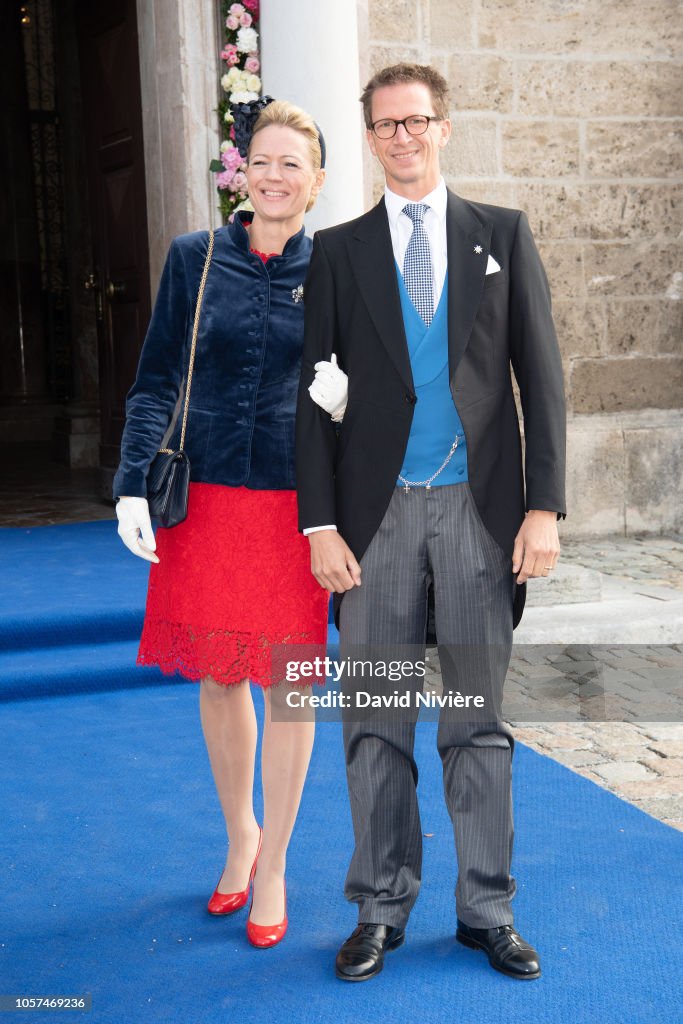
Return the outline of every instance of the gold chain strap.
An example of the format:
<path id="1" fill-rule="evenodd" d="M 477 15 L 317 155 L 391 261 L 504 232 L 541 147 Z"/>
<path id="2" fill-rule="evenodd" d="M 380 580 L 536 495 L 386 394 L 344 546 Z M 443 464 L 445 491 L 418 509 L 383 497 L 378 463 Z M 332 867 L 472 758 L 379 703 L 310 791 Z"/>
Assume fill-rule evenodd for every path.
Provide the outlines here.
<path id="1" fill-rule="evenodd" d="M 204 290 L 212 255 L 214 244 L 214 230 L 210 229 L 207 253 L 203 272 L 198 291 L 189 363 L 188 370 L 181 435 L 179 450 L 183 451 L 184 445 L 189 405 L 190 393 L 193 371 L 200 318 L 200 314 Z M 172 455 L 172 450 L 166 448 L 158 451 Z"/>

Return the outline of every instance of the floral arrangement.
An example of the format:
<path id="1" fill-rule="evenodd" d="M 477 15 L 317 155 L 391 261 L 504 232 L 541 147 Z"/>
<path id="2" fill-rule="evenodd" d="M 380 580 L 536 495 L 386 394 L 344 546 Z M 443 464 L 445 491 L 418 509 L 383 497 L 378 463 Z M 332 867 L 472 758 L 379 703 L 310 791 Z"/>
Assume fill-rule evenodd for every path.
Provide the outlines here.
<path id="1" fill-rule="evenodd" d="M 226 32 L 221 57 L 228 69 L 222 76 L 221 85 L 226 95 L 219 103 L 218 108 L 223 138 L 220 148 L 220 159 L 212 160 L 210 170 L 215 173 L 221 212 L 225 221 L 230 221 L 238 208 L 249 208 L 245 173 L 246 163 L 236 144 L 234 117 L 230 106 L 250 103 L 260 97 L 261 89 L 258 23 L 259 19 L 259 0 L 243 0 L 235 3 L 223 2 L 222 9 Z"/>

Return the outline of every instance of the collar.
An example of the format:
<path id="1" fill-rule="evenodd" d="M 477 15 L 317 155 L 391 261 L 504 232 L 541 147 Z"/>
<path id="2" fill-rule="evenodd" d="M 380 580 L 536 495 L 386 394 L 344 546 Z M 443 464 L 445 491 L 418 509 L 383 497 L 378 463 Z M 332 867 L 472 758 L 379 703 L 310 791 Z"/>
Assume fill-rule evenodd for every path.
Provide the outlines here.
<path id="1" fill-rule="evenodd" d="M 409 202 L 421 202 L 430 207 L 436 214 L 440 221 L 445 221 L 448 197 L 445 181 L 442 176 L 435 189 L 419 200 L 410 200 L 395 193 L 386 186 L 384 195 L 386 208 L 389 221 L 392 230 L 398 228 L 398 221 L 404 207 Z"/>
<path id="2" fill-rule="evenodd" d="M 249 252 L 251 247 L 248 232 L 244 224 L 251 223 L 253 216 L 253 212 L 245 210 L 236 211 L 233 221 L 228 226 L 228 231 L 233 242 L 242 250 Z M 305 229 L 303 226 L 297 233 L 289 238 L 283 250 L 282 257 L 296 255 L 303 247 L 305 236 Z M 273 256 L 272 259 L 279 259 L 281 256 Z"/>

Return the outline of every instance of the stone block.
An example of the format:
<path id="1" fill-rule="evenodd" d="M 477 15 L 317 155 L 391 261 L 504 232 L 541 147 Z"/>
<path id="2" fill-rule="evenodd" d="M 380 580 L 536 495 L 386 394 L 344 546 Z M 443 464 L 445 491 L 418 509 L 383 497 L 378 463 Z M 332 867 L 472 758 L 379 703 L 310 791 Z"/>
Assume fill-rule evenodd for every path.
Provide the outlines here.
<path id="1" fill-rule="evenodd" d="M 637 801 L 639 807 L 648 814 L 654 817 L 669 823 L 675 823 L 675 827 L 681 828 L 681 824 L 683 821 L 683 795 L 677 795 L 668 797 L 641 799 Z"/>
<path id="2" fill-rule="evenodd" d="M 606 353 L 611 354 L 641 354 L 646 355 L 679 353 L 683 336 L 683 302 L 664 299 L 645 300 L 636 298 L 611 300 L 607 302 L 607 336 Z"/>
<path id="3" fill-rule="evenodd" d="M 403 61 L 414 62 L 420 62 L 420 50 L 413 37 L 411 45 L 389 46 L 373 44 L 368 49 L 368 79 L 381 69 Z M 363 89 L 366 82 L 362 82 Z"/>
<path id="4" fill-rule="evenodd" d="M 683 85 L 683 69 L 678 65 L 662 61 L 616 61 L 546 60 L 542 61 L 520 60 L 516 66 L 517 94 L 517 113 L 525 116 L 540 117 L 552 115 L 566 117 L 603 117 L 618 112 L 621 117 L 680 117 L 680 92 Z"/>
<path id="5" fill-rule="evenodd" d="M 656 774 L 639 762 L 619 761 L 596 766 L 593 771 L 611 785 L 618 786 L 622 783 L 638 782 L 648 780 L 656 780 Z"/>
<path id="6" fill-rule="evenodd" d="M 550 177 L 554 178 L 578 174 L 580 159 L 579 130 L 578 122 L 562 121 L 532 121 L 506 120 L 502 126 L 502 158 L 503 172 L 518 177 Z"/>
<path id="7" fill-rule="evenodd" d="M 683 159 L 683 129 L 680 121 L 665 120 L 661 121 L 627 121 L 591 122 L 586 125 L 585 156 L 586 177 L 608 178 L 641 177 L 654 178 L 680 177 L 680 170 Z"/>
<path id="8" fill-rule="evenodd" d="M 663 56 L 679 57 L 683 46 L 683 23 L 680 17 L 680 7 L 676 0 L 648 0 L 647 4 L 641 0 L 600 0 L 600 2 L 583 5 L 585 12 L 585 45 L 587 49 L 599 54 L 618 53 L 629 55 L 641 54 L 654 57 Z"/>
<path id="9" fill-rule="evenodd" d="M 640 762 L 648 768 L 663 777 L 679 778 L 683 781 L 683 757 L 673 758 L 663 758 L 655 756 L 640 758 Z M 683 783 L 680 791 L 683 791 Z"/>
<path id="10" fill-rule="evenodd" d="M 587 288 L 589 296 L 599 294 L 625 296 L 641 295 L 664 296 L 676 285 L 681 256 L 680 246 L 671 243 L 659 244 L 642 241 L 629 244 L 613 244 L 598 242 L 586 246 L 584 257 Z"/>
<path id="11" fill-rule="evenodd" d="M 502 206 L 510 208 L 516 208 L 515 184 L 498 180 L 485 179 L 473 180 L 462 180 L 457 177 L 453 178 L 447 177 L 447 184 L 459 195 L 474 202 L 478 202 Z"/>
<path id="12" fill-rule="evenodd" d="M 669 740 L 665 742 L 657 741 L 650 742 L 649 747 L 654 752 L 662 759 L 683 759 L 683 739 L 679 740 Z"/>
<path id="13" fill-rule="evenodd" d="M 419 6 L 412 0 L 371 0 L 369 7 L 369 29 L 371 41 L 396 41 L 411 43 L 421 36 L 419 16 L 420 12 Z"/>
<path id="14" fill-rule="evenodd" d="M 651 772 L 649 777 L 630 781 L 623 781 L 618 784 L 618 793 L 628 800 L 655 799 L 666 797 L 681 797 L 682 787 L 681 779 L 673 777 L 669 778 L 658 777 Z M 594 769 L 600 774 L 603 769 L 603 765 Z"/>
<path id="15" fill-rule="evenodd" d="M 573 410 L 578 413 L 615 412 L 648 408 L 677 408 L 680 404 L 683 391 L 683 356 L 663 356 L 659 357 L 609 357 L 601 359 L 578 359 L 573 362 L 570 382 Z"/>
<path id="16" fill-rule="evenodd" d="M 665 744 L 668 749 L 671 742 L 683 741 L 683 723 L 679 722 L 673 723 L 651 722 L 642 722 L 640 728 L 645 736 L 657 743 Z"/>
<path id="17" fill-rule="evenodd" d="M 451 89 L 453 117 L 461 110 L 475 110 L 499 113 L 509 113 L 512 109 L 514 86 L 513 63 L 505 58 L 489 54 L 456 53 L 450 56 L 447 76 Z"/>
<path id="18" fill-rule="evenodd" d="M 668 428 L 650 429 L 629 429 L 624 432 L 626 463 L 626 528 L 628 533 L 681 529 L 683 525 L 683 505 L 680 500 L 683 489 L 683 424 L 678 416 L 678 423 Z M 669 396 L 672 403 L 680 406 L 683 389 L 683 357 L 674 357 L 678 365 L 677 388 Z M 659 371 L 663 386 L 669 387 L 671 380 L 666 377 L 666 366 Z M 667 363 L 671 360 L 665 356 L 661 362 Z"/>
<path id="19" fill-rule="evenodd" d="M 520 53 L 591 54 L 641 55 L 650 57 L 679 55 L 683 44 L 679 11 L 675 0 L 602 0 L 588 4 L 582 0 L 545 0 L 541 8 L 536 0 L 485 0 L 479 5 L 478 42 L 482 48 L 512 50 Z"/>
<path id="20" fill-rule="evenodd" d="M 443 152 L 442 165 L 444 175 L 449 177 L 462 176 L 487 177 L 496 176 L 499 172 L 497 145 L 497 134 L 496 121 L 492 119 L 472 117 L 459 117 L 454 121 L 452 137 Z"/>
<path id="21" fill-rule="evenodd" d="M 585 18 L 582 4 L 576 1 L 567 3 L 560 0 L 546 0 L 541 13 L 538 3 L 533 0 L 515 0 L 512 10 L 509 0 L 485 0 L 479 5 L 478 30 L 478 45 L 486 49 L 499 49 L 523 53 L 535 52 L 570 53 L 580 48 L 585 32 Z"/>
<path id="22" fill-rule="evenodd" d="M 572 359 L 581 356 L 598 356 L 605 350 L 607 322 L 604 301 L 579 302 L 575 300 L 559 299 L 553 302 L 553 315 L 561 352 L 566 359 Z"/>
<path id="23" fill-rule="evenodd" d="M 583 244 L 573 242 L 559 242 L 539 241 L 539 249 L 549 281 L 553 299 L 583 299 L 587 297 L 585 281 Z"/>
<path id="24" fill-rule="evenodd" d="M 429 37 L 432 50 L 448 49 L 465 49 L 475 46 L 474 29 L 474 4 L 469 0 L 430 0 L 429 7 Z"/>
<path id="25" fill-rule="evenodd" d="M 606 535 L 623 532 L 624 521 L 625 487 L 623 433 L 618 423 L 612 422 L 606 417 L 599 423 L 592 417 L 572 417 L 568 423 L 567 468 L 567 506 L 571 511 L 572 532 L 575 536 Z"/>
<path id="26" fill-rule="evenodd" d="M 581 603 L 601 600 L 601 578 L 599 572 L 575 565 L 558 563 L 554 571 L 546 578 L 530 579 L 527 584 L 527 606 L 532 607 Z"/>
<path id="27" fill-rule="evenodd" d="M 515 189 L 519 206 L 526 211 L 538 238 L 556 239 L 575 238 L 602 240 L 636 239 L 645 237 L 650 240 L 679 237 L 683 230 L 683 184 L 666 183 L 652 185 L 561 183 L 530 182 L 520 181 Z"/>
<path id="28" fill-rule="evenodd" d="M 553 754 L 553 759 L 566 766 L 575 769 L 589 767 L 593 770 L 597 770 L 597 766 L 607 763 L 604 759 L 594 752 L 580 751 L 564 751 Z"/>

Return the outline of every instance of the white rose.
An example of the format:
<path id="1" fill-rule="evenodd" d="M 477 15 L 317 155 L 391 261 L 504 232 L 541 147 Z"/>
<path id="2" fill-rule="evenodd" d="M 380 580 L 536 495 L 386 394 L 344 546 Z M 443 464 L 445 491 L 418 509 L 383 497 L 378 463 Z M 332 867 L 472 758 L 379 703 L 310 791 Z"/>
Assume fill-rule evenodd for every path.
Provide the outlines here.
<path id="1" fill-rule="evenodd" d="M 255 92 L 245 91 L 236 91 L 230 94 L 230 99 L 231 103 L 249 103 L 259 98 L 259 94 Z"/>
<path id="2" fill-rule="evenodd" d="M 260 92 L 261 86 L 261 82 L 260 78 L 256 75 L 250 75 L 245 82 L 246 88 L 250 91 Z"/>
<path id="3" fill-rule="evenodd" d="M 222 153 L 226 151 L 231 148 L 234 148 L 234 143 L 230 140 L 224 140 L 220 145 L 220 152 Z M 225 118 L 227 121 L 227 113 Z"/>
<path id="4" fill-rule="evenodd" d="M 258 49 L 258 34 L 255 29 L 248 27 L 241 27 L 237 33 L 237 50 L 243 53 L 250 53 Z"/>

